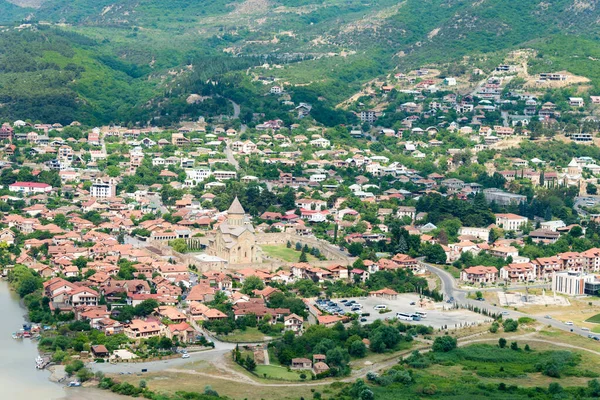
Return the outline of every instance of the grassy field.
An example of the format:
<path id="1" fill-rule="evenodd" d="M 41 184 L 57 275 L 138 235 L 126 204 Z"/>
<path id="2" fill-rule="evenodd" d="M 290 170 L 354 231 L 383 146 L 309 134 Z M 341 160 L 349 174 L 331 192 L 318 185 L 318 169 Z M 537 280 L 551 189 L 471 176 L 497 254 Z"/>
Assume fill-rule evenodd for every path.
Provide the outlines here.
<path id="1" fill-rule="evenodd" d="M 600 314 L 597 314 L 587 319 L 585 322 L 593 323 L 598 324 L 600 324 Z"/>
<path id="2" fill-rule="evenodd" d="M 221 395 L 234 399 L 259 400 L 263 399 L 296 400 L 300 398 L 311 399 L 313 395 L 310 386 L 299 386 L 295 388 L 258 385 L 250 385 L 245 382 L 235 380 L 236 376 L 230 375 L 214 368 L 198 371 L 203 375 L 198 375 L 194 370 L 187 373 L 163 371 L 159 373 L 152 373 L 141 376 L 131 375 L 117 375 L 113 378 L 120 382 L 124 381 L 137 386 L 142 379 L 146 381 L 149 389 L 159 393 L 173 394 L 180 391 L 203 393 L 207 385 Z M 315 389 L 318 391 L 332 390 L 322 386 Z"/>
<path id="3" fill-rule="evenodd" d="M 265 377 L 270 379 L 274 379 L 292 381 L 301 381 L 300 372 L 292 371 L 288 371 L 287 368 L 282 367 L 273 365 L 257 365 L 255 372 L 258 376 Z M 306 375 L 309 376 L 309 374 Z"/>
<path id="4" fill-rule="evenodd" d="M 230 334 L 225 336 L 219 336 L 218 339 L 227 342 L 246 342 L 263 341 L 274 336 L 266 336 L 256 328 L 247 328 L 245 331 L 237 330 Z"/>
<path id="5" fill-rule="evenodd" d="M 457 279 L 460 278 L 460 274 L 461 270 L 451 265 L 447 266 L 442 267 L 448 272 L 455 278 Z"/>
<path id="6" fill-rule="evenodd" d="M 284 245 L 263 245 L 261 247 L 264 253 L 270 257 L 279 259 L 283 261 L 290 262 L 298 262 L 301 252 L 295 250 L 295 248 L 288 248 Z M 314 256 L 307 254 L 308 262 L 317 260 Z"/>
<path id="7" fill-rule="evenodd" d="M 584 327 L 593 328 L 595 323 L 600 323 L 600 319 L 595 322 L 589 321 L 595 317 L 600 318 L 600 314 L 598 314 L 598 306 L 593 303 L 590 305 L 588 301 L 580 301 L 571 297 L 569 306 L 551 305 L 540 305 L 519 307 L 519 310 L 533 315 L 540 316 L 550 315 L 553 319 L 564 322 L 567 321 L 572 321 L 575 325 Z"/>

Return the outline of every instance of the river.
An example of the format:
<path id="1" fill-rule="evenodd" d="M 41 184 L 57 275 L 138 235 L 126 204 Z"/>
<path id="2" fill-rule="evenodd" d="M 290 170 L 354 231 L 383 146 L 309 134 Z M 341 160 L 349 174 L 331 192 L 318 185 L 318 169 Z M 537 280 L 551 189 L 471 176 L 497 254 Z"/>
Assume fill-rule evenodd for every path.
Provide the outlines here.
<path id="1" fill-rule="evenodd" d="M 0 399 L 23 400 L 73 400 L 77 399 L 88 400 L 106 400 L 129 399 L 128 397 L 118 396 L 112 393 L 90 388 L 67 388 L 62 384 L 53 383 L 49 379 L 50 375 L 49 371 L 40 371 L 35 369 L 35 359 L 37 355 L 37 342 L 29 339 L 16 340 L 12 339 L 12 333 L 19 330 L 25 321 L 24 317 L 26 310 L 20 305 L 18 296 L 10 290 L 7 282 L 2 280 L 0 284 L 0 310 L 2 310 L 2 320 L 0 324 Z"/>

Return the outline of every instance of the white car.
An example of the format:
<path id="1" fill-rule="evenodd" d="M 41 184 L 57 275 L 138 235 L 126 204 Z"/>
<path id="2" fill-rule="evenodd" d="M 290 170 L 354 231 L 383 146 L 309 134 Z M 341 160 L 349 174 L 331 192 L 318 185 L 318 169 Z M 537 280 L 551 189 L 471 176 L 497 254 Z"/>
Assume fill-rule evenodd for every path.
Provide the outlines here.
<path id="1" fill-rule="evenodd" d="M 185 359 L 190 358 L 190 355 L 187 353 L 186 353 L 182 355 L 182 358 Z"/>
<path id="2" fill-rule="evenodd" d="M 573 322 L 569 321 L 565 322 L 565 324 L 569 326 L 573 326 L 574 325 Z"/>
<path id="3" fill-rule="evenodd" d="M 590 329 L 586 327 L 582 327 L 581 330 L 584 331 L 589 331 Z"/>

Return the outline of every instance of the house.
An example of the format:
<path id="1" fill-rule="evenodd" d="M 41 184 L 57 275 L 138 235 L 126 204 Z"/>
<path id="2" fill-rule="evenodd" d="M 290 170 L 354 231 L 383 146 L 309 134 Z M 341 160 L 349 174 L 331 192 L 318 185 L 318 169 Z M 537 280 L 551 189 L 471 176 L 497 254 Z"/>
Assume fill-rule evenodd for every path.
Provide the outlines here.
<path id="1" fill-rule="evenodd" d="M 555 231 L 548 230 L 542 229 L 531 231 L 529 235 L 533 242 L 538 243 L 542 242 L 545 243 L 555 243 L 560 237 L 560 233 Z"/>
<path id="2" fill-rule="evenodd" d="M 313 371 L 315 374 L 316 375 L 329 371 L 330 368 L 329 367 L 325 362 L 319 361 L 320 362 L 315 362 L 313 366 Z"/>
<path id="3" fill-rule="evenodd" d="M 496 214 L 496 225 L 501 228 L 507 231 L 521 231 L 524 226 L 528 223 L 528 218 L 514 214 L 508 213 L 506 214 Z"/>
<path id="4" fill-rule="evenodd" d="M 185 137 L 183 133 L 173 133 L 172 136 L 172 144 L 179 147 L 184 146 L 190 143 L 189 139 Z"/>
<path id="5" fill-rule="evenodd" d="M 9 191 L 13 192 L 26 194 L 37 193 L 48 193 L 52 191 L 52 186 L 45 183 L 33 182 L 15 182 L 9 186 Z"/>
<path id="6" fill-rule="evenodd" d="M 513 283 L 534 281 L 536 278 L 536 264 L 532 263 L 513 263 L 503 267 L 500 270 L 500 279 L 504 281 Z"/>
<path id="7" fill-rule="evenodd" d="M 194 343 L 196 340 L 196 331 L 186 322 L 182 322 L 175 324 L 169 324 L 165 330 L 166 336 L 167 337 L 174 341 L 177 341 L 181 343 Z"/>
<path id="8" fill-rule="evenodd" d="M 69 302 L 73 307 L 84 306 L 97 306 L 99 298 L 98 292 L 89 288 L 84 286 L 76 288 L 69 293 Z"/>
<path id="9" fill-rule="evenodd" d="M 339 322 L 343 322 L 344 318 L 334 315 L 321 315 L 317 316 L 317 321 L 319 325 L 323 325 L 326 327 L 332 327 L 338 323 Z"/>
<path id="10" fill-rule="evenodd" d="M 494 267 L 478 266 L 474 266 L 465 269 L 461 271 L 460 278 L 461 281 L 474 284 L 482 284 L 495 283 L 497 278 L 498 270 Z"/>
<path id="11" fill-rule="evenodd" d="M 105 358 L 110 356 L 110 352 L 108 350 L 105 345 L 92 345 L 91 347 L 91 351 L 95 359 L 96 358 Z"/>
<path id="12" fill-rule="evenodd" d="M 408 217 L 413 221 L 415 220 L 416 212 L 416 208 L 412 206 L 399 206 L 396 214 L 399 218 Z"/>
<path id="13" fill-rule="evenodd" d="M 294 332 L 298 334 L 302 331 L 303 322 L 303 318 L 293 313 L 284 317 L 284 330 L 286 331 L 290 331 Z"/>
<path id="14" fill-rule="evenodd" d="M 125 326 L 124 331 L 125 335 L 130 339 L 137 340 L 144 338 L 148 338 L 158 336 L 160 336 L 163 328 L 163 325 L 158 321 L 150 318 L 146 320 L 136 319 L 132 320 L 129 324 Z"/>
<path id="15" fill-rule="evenodd" d="M 294 370 L 308 370 L 312 369 L 312 361 L 306 358 L 293 358 L 291 361 L 290 368 Z"/>
<path id="16" fill-rule="evenodd" d="M 393 290 L 388 288 L 384 288 L 384 289 L 369 292 L 369 297 L 384 298 L 382 299 L 392 300 L 396 300 L 398 296 L 397 292 Z"/>
<path id="17" fill-rule="evenodd" d="M 570 97 L 569 100 L 569 105 L 572 107 L 583 107 L 585 104 L 584 99 L 580 97 Z"/>

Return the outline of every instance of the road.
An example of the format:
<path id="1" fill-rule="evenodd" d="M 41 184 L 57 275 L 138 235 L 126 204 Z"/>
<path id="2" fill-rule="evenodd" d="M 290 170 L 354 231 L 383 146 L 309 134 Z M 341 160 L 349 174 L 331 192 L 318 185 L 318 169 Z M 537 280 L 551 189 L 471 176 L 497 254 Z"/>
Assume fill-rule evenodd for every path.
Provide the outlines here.
<path id="1" fill-rule="evenodd" d="M 226 143 L 226 146 L 224 152 L 228 161 L 231 165 L 233 165 L 237 172 L 240 169 L 238 161 L 234 158 L 233 152 L 229 146 L 229 143 Z"/>
<path id="2" fill-rule="evenodd" d="M 588 212 L 582 209 L 582 207 L 593 207 L 597 206 L 600 202 L 600 196 L 596 195 L 588 195 L 583 197 L 579 196 L 574 199 L 574 209 L 580 216 L 584 217 L 588 217 Z"/>
<path id="3" fill-rule="evenodd" d="M 144 362 L 128 363 L 118 363 L 114 364 L 106 363 L 91 363 L 87 366 L 94 372 L 101 371 L 105 373 L 119 374 L 124 373 L 140 373 L 142 369 L 147 369 L 148 372 L 153 372 L 180 367 L 191 362 L 199 360 L 215 362 L 221 360 L 223 356 L 232 351 L 235 347 L 235 343 L 228 343 L 216 340 L 211 338 L 215 344 L 215 349 L 207 350 L 196 352 L 190 352 L 190 358 L 177 358 L 166 360 Z"/>
<path id="4" fill-rule="evenodd" d="M 233 117 L 234 119 L 239 118 L 240 112 L 240 108 L 239 104 L 235 103 L 234 101 L 229 99 L 232 105 L 234 110 L 234 114 Z"/>
<path id="5" fill-rule="evenodd" d="M 587 338 L 590 332 L 582 330 L 580 327 L 565 325 L 565 322 L 538 316 L 524 313 L 507 308 L 496 306 L 486 301 L 479 301 L 466 298 L 470 291 L 457 288 L 455 279 L 450 273 L 432 265 L 422 262 L 422 264 L 431 272 L 439 277 L 442 283 L 442 292 L 445 299 L 449 299 L 454 298 L 454 303 L 460 306 L 472 306 L 486 309 L 492 312 L 501 313 L 506 317 L 517 319 L 521 317 L 528 317 L 534 319 L 544 325 L 548 325 L 561 330 L 574 333 Z M 471 291 L 479 290 L 478 288 Z"/>

